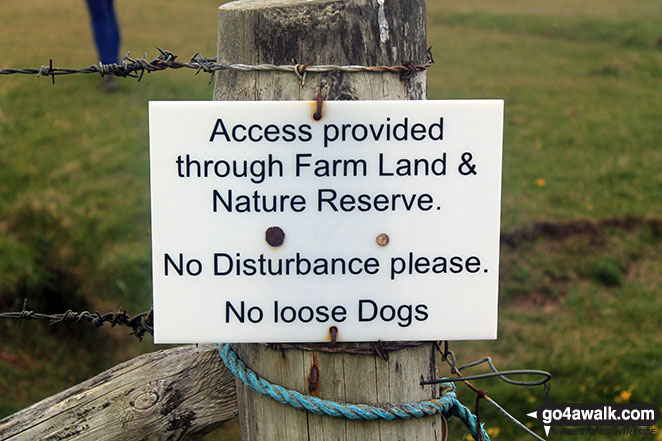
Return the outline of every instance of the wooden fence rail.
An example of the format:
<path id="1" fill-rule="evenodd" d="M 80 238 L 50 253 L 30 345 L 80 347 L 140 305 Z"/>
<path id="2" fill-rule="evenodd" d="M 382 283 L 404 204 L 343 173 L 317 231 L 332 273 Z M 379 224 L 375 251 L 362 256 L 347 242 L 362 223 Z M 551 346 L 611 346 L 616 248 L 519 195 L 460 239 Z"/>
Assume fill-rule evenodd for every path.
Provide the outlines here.
<path id="1" fill-rule="evenodd" d="M 189 345 L 142 355 L 119 365 L 69 389 L 47 398 L 0 421 L 0 440 L 27 440 L 58 441 L 75 439 L 79 441 L 94 440 L 104 441 L 117 440 L 196 440 L 238 414 L 234 377 L 221 362 L 216 345 Z"/>

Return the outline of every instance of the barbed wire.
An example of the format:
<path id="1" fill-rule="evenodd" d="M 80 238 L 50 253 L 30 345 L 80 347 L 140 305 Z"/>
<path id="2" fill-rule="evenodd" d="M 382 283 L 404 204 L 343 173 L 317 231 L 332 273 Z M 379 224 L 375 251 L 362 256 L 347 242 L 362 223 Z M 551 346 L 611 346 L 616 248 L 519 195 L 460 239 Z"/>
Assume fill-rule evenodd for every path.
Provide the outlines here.
<path id="1" fill-rule="evenodd" d="M 176 60 L 178 56 L 167 50 L 157 48 L 159 52 L 158 56 L 149 61 L 144 53 L 142 58 L 131 59 L 129 52 L 120 63 L 104 64 L 100 62 L 83 68 L 62 68 L 53 66 L 53 59 L 49 60 L 49 64 L 36 68 L 8 68 L 0 69 L 0 75 L 24 74 L 51 77 L 53 84 L 56 76 L 76 74 L 95 74 L 136 78 L 139 82 L 145 74 L 170 69 L 190 69 L 195 70 L 197 74 L 204 72 L 210 74 L 210 84 L 216 71 L 224 71 L 289 72 L 295 74 L 305 85 L 306 73 L 355 72 L 382 73 L 387 72 L 400 74 L 402 79 L 409 79 L 417 73 L 425 70 L 434 63 L 432 56 L 431 48 L 428 48 L 426 61 L 418 64 L 410 60 L 405 61 L 400 65 L 384 66 L 340 65 L 329 64 L 315 65 L 313 60 L 303 64 L 279 65 L 265 63 L 261 64 L 226 64 L 218 63 L 216 58 L 206 58 L 199 51 L 188 61 L 184 62 Z"/>
<path id="2" fill-rule="evenodd" d="M 366 346 L 347 348 L 337 347 L 333 331 L 331 343 L 295 344 L 285 343 L 264 345 L 267 349 L 284 351 L 288 349 L 359 355 L 373 355 L 388 360 L 388 353 L 410 347 L 417 347 L 431 342 L 441 355 L 441 359 L 449 365 L 451 374 L 458 376 L 456 377 L 426 380 L 421 381 L 420 385 L 446 384 L 463 381 L 476 395 L 476 427 L 481 428 L 479 403 L 481 399 L 485 399 L 512 422 L 539 441 L 545 441 L 508 412 L 487 394 L 487 390 L 481 390 L 468 381 L 496 377 L 510 385 L 527 386 L 547 385 L 552 376 L 549 372 L 537 370 L 517 370 L 499 371 L 489 356 L 457 367 L 455 354 L 450 348 L 449 341 L 429 342 L 420 341 L 402 342 L 373 342 Z M 38 313 L 27 309 L 27 298 L 21 311 L 0 313 L 0 319 L 17 319 L 19 324 L 24 320 L 48 320 L 50 325 L 68 322 L 79 323 L 84 320 L 98 328 L 109 322 L 113 326 L 122 326 L 132 328 L 131 334 L 136 336 L 141 341 L 145 334 L 153 335 L 153 310 L 151 309 L 131 317 L 121 308 L 117 311 L 104 314 L 98 312 L 92 313 L 88 311 L 76 312 L 69 310 L 63 313 L 55 314 Z M 492 372 L 464 377 L 461 371 L 487 362 Z M 507 375 L 524 375 L 522 374 L 543 376 L 543 379 L 536 381 L 519 381 L 508 379 Z M 482 431 L 478 431 L 478 441 L 483 441 Z"/>
<path id="3" fill-rule="evenodd" d="M 141 313 L 131 317 L 121 308 L 115 312 L 110 312 L 103 314 L 96 312 L 92 313 L 88 311 L 76 312 L 69 310 L 63 313 L 53 314 L 38 313 L 27 309 L 27 298 L 24 302 L 22 311 L 16 312 L 8 312 L 0 313 L 0 319 L 17 319 L 19 324 L 24 320 L 48 320 L 50 325 L 54 325 L 66 322 L 72 322 L 79 323 L 82 321 L 88 322 L 97 328 L 102 326 L 106 323 L 110 323 L 111 327 L 120 326 L 131 328 L 133 331 L 129 335 L 135 335 L 141 342 L 145 334 L 153 335 L 153 313 L 152 309 Z"/>
<path id="4" fill-rule="evenodd" d="M 272 343 L 265 345 L 270 349 L 282 351 L 288 349 L 319 352 L 335 354 L 372 355 L 377 356 L 386 361 L 389 359 L 389 353 L 403 349 L 419 346 L 430 343 L 427 341 L 388 342 L 377 341 L 365 346 L 351 347 L 343 347 L 337 346 L 333 343 L 296 344 L 290 343 Z"/>

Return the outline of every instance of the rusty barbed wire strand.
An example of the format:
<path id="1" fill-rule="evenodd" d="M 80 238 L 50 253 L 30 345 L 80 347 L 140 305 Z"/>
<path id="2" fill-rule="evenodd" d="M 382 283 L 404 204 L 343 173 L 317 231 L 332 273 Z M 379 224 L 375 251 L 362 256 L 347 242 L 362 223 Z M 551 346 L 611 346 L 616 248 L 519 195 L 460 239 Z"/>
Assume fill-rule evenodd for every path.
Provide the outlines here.
<path id="1" fill-rule="evenodd" d="M 339 354 L 368 355 L 378 356 L 386 361 L 389 359 L 388 353 L 407 348 L 415 347 L 430 343 L 431 342 L 425 341 L 393 342 L 386 342 L 378 341 L 365 346 L 354 347 L 348 348 L 335 346 L 335 343 L 317 343 L 305 344 L 283 343 L 270 343 L 265 345 L 269 349 L 282 351 L 287 349 Z"/>
<path id="2" fill-rule="evenodd" d="M 110 75 L 118 77 L 126 77 L 137 78 L 139 82 L 145 74 L 170 69 L 190 69 L 195 70 L 197 74 L 201 72 L 209 73 L 211 82 L 216 71 L 223 71 L 292 72 L 300 79 L 303 86 L 307 73 L 354 72 L 385 73 L 383 72 L 399 73 L 403 79 L 408 80 L 417 73 L 425 70 L 434 63 L 431 48 L 428 48 L 427 59 L 424 63 L 416 63 L 411 60 L 403 61 L 402 65 L 386 66 L 340 65 L 328 64 L 315 65 L 312 61 L 303 64 L 283 65 L 267 64 L 227 64 L 217 63 L 217 59 L 204 57 L 199 51 L 190 60 L 185 62 L 176 60 L 178 56 L 167 50 L 157 48 L 159 52 L 158 56 L 148 61 L 145 53 L 142 58 L 131 59 L 129 52 L 120 63 L 104 64 L 100 62 L 83 68 L 67 68 L 53 67 L 53 59 L 49 60 L 49 64 L 36 68 L 8 68 L 0 69 L 0 75 L 24 74 L 51 77 L 54 84 L 56 76 L 78 74 L 99 74 L 103 76 Z"/>
<path id="3" fill-rule="evenodd" d="M 53 314 L 38 313 L 27 309 L 27 298 L 24 302 L 22 310 L 17 312 L 8 312 L 0 313 L 0 319 L 17 319 L 19 324 L 25 320 L 48 320 L 50 325 L 54 325 L 65 322 L 72 322 L 79 323 L 82 321 L 88 322 L 97 328 L 102 326 L 106 323 L 110 323 L 111 327 L 120 326 L 131 328 L 133 331 L 129 335 L 135 335 L 141 342 L 145 334 L 153 335 L 153 313 L 152 309 L 141 313 L 131 317 L 121 308 L 115 312 L 110 312 L 103 314 L 96 312 L 92 313 L 88 311 L 76 312 L 69 310 L 63 313 Z"/>

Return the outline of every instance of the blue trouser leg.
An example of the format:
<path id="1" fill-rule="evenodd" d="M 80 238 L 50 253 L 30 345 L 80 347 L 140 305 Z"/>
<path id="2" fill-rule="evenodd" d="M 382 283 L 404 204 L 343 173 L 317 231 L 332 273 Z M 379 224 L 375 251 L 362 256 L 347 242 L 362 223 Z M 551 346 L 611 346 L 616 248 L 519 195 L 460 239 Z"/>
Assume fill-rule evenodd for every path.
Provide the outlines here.
<path id="1" fill-rule="evenodd" d="M 100 61 L 105 64 L 117 63 L 118 59 L 120 40 L 120 35 L 113 5 L 113 0 L 86 0 L 91 17 L 93 30 L 94 38 L 100 58 Z"/>

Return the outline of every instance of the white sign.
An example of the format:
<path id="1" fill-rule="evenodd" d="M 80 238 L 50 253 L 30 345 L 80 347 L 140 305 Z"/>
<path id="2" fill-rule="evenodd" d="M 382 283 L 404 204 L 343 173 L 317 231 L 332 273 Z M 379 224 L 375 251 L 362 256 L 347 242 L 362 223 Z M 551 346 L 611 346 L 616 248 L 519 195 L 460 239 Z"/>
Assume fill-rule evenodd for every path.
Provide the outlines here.
<path id="1" fill-rule="evenodd" d="M 156 343 L 229 342 L 328 342 L 330 327 L 337 326 L 339 341 L 496 339 L 503 104 L 502 100 L 461 100 L 453 101 L 346 101 L 324 102 L 321 121 L 314 121 L 315 102 L 149 102 L 155 339 Z"/>

